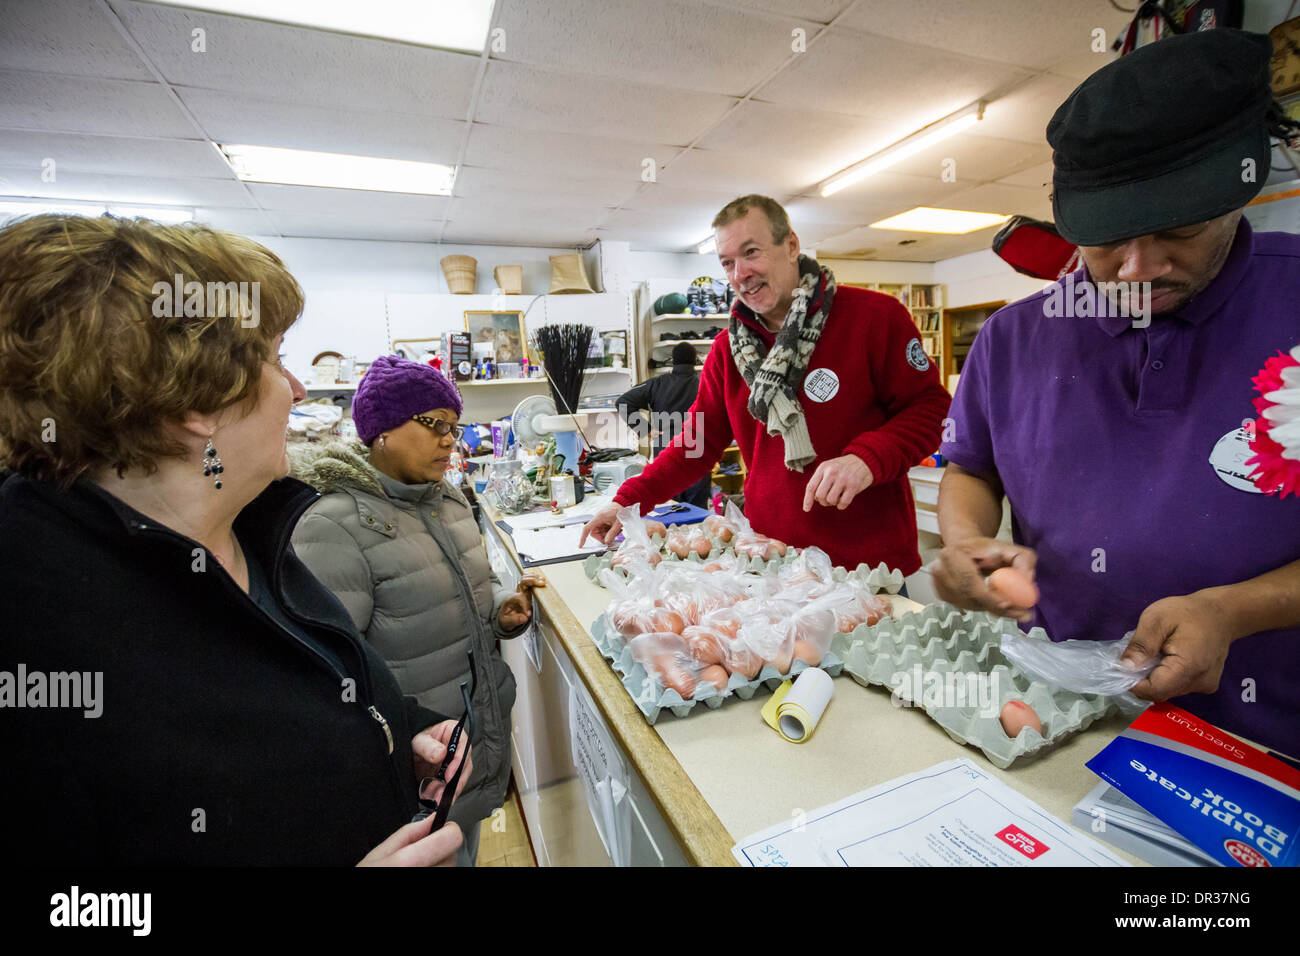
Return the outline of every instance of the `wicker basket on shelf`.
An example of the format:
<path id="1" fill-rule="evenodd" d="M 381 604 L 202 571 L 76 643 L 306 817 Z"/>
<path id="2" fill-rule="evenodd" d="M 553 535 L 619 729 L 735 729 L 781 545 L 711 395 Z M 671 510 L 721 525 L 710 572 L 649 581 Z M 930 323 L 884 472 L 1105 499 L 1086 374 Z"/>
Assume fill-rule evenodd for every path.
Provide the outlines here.
<path id="1" fill-rule="evenodd" d="M 465 255 L 450 255 L 442 258 L 440 262 L 450 292 L 457 294 L 471 294 L 475 292 L 477 263 L 473 257 Z"/>
<path id="2" fill-rule="evenodd" d="M 494 268 L 493 275 L 497 285 L 502 294 L 517 295 L 522 293 L 522 265 L 499 265 Z"/>

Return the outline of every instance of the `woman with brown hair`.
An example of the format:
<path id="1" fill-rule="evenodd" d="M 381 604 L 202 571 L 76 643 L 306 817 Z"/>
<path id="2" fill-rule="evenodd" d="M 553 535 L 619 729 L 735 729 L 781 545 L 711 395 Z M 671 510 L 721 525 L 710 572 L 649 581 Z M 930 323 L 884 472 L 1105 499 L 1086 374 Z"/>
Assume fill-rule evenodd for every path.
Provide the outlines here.
<path id="1" fill-rule="evenodd" d="M 405 698 L 384 663 L 361 640 L 343 608 L 297 559 L 289 544 L 295 522 L 318 495 L 287 475 L 285 432 L 290 408 L 305 392 L 276 356 L 285 332 L 302 311 L 302 291 L 275 254 L 248 239 L 196 225 L 164 226 L 142 220 L 45 215 L 17 221 L 0 231 L 0 466 L 15 473 L 0 487 L 0 575 L 7 583 L 5 636 L 0 648 L 0 682 L 9 784 L 0 790 L 0 829 L 13 860 L 93 864 L 449 864 L 462 839 L 454 825 L 429 836 L 430 821 L 412 822 L 420 778 L 437 778 L 422 795 L 436 802 L 472 769 L 467 745 L 447 753 L 454 722 Z"/>

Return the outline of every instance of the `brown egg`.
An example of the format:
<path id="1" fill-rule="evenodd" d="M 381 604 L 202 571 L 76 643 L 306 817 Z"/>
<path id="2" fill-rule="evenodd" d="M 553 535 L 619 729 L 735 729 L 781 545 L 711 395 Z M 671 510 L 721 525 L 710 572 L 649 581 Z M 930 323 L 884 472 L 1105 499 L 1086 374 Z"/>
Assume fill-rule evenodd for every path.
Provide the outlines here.
<path id="1" fill-rule="evenodd" d="M 1005 567 L 994 570 L 987 578 L 987 584 L 990 591 L 995 597 L 1015 607 L 1030 608 L 1038 603 L 1039 595 L 1037 587 L 1027 574 L 1014 567 Z"/>
<path id="2" fill-rule="evenodd" d="M 707 572 L 718 572 L 723 570 L 723 566 L 717 562 L 709 562 L 704 565 L 701 570 Z"/>
<path id="3" fill-rule="evenodd" d="M 1016 700 L 1009 700 L 1001 710 L 999 719 L 1005 733 L 1011 738 L 1016 738 L 1024 728 L 1029 727 L 1041 735 L 1043 730 L 1041 722 L 1035 711 L 1024 702 Z"/>
<path id="4" fill-rule="evenodd" d="M 686 535 L 679 531 L 674 531 L 669 534 L 666 542 L 666 548 L 679 558 L 685 558 L 690 550 Z"/>
<path id="5" fill-rule="evenodd" d="M 720 665 L 725 660 L 721 639 L 716 632 L 706 627 L 696 626 L 688 626 L 683 630 L 682 635 L 686 642 L 691 657 L 705 665 Z"/>
<path id="6" fill-rule="evenodd" d="M 654 658 L 653 665 L 658 673 L 665 688 L 675 689 L 683 699 L 690 699 L 694 693 L 696 686 L 696 679 L 676 661 L 674 654 L 669 653 L 660 655 Z"/>
<path id="7" fill-rule="evenodd" d="M 697 537 L 690 545 L 701 558 L 706 557 L 712 552 L 712 544 L 707 537 Z"/>
<path id="8" fill-rule="evenodd" d="M 676 611 L 666 608 L 656 608 L 650 616 L 649 629 L 655 632 L 681 634 L 686 625 L 682 615 Z"/>
<path id="9" fill-rule="evenodd" d="M 820 664 L 822 656 L 816 645 L 800 640 L 796 640 L 793 649 L 793 658 L 804 661 L 810 666 L 816 667 Z"/>
<path id="10" fill-rule="evenodd" d="M 662 537 L 667 534 L 667 529 L 665 525 L 656 521 L 645 521 L 644 525 L 647 536 L 657 535 Z"/>
<path id="11" fill-rule="evenodd" d="M 732 540 L 734 530 L 724 517 L 720 515 L 712 515 L 704 519 L 703 525 L 704 529 L 709 533 L 717 537 L 724 543 Z"/>
<path id="12" fill-rule="evenodd" d="M 714 664 L 703 668 L 700 672 L 699 679 L 701 683 L 707 682 L 713 684 L 719 692 L 725 692 L 729 681 L 729 673 L 721 666 Z"/>
<path id="13" fill-rule="evenodd" d="M 793 656 L 794 642 L 791 640 L 786 640 L 777 652 L 767 661 L 782 675 L 788 674 L 793 661 Z"/>
<path id="14" fill-rule="evenodd" d="M 770 539 L 768 545 L 769 559 L 773 556 L 784 556 L 787 551 L 787 544 L 776 539 Z"/>

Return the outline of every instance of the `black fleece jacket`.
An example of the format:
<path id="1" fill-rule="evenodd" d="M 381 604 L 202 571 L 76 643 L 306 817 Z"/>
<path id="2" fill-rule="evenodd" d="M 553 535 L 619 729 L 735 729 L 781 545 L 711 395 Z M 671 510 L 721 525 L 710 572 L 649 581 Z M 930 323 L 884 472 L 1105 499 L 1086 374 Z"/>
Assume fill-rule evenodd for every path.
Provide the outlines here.
<path id="1" fill-rule="evenodd" d="M 631 428 L 638 433 L 643 426 L 642 410 L 648 409 L 653 413 L 675 413 L 678 417 L 667 421 L 668 428 L 653 442 L 655 454 L 659 454 L 680 432 L 685 414 L 695 402 L 699 383 L 699 375 L 693 364 L 674 365 L 670 373 L 653 377 L 631 388 L 616 399 L 615 406 Z"/>
<path id="2" fill-rule="evenodd" d="M 409 820 L 417 808 L 411 746 L 412 734 L 444 718 L 404 698 L 387 667 L 357 635 L 345 610 L 292 553 L 289 536 L 300 515 L 319 495 L 293 478 L 276 481 L 242 511 L 234 526 L 242 544 L 265 569 L 272 593 L 299 633 L 281 626 L 255 604 L 202 545 L 140 514 L 85 479 L 68 489 L 14 475 L 0 489 L 0 576 L 5 589 L 0 646 L 0 717 L 8 783 L 0 788 L 0 822 L 7 858 L 17 864 L 351 865 Z M 39 675 L 58 673 L 102 674 L 99 716 L 86 716 L 86 708 L 35 706 Z M 25 686 L 14 687 L 21 667 L 27 674 Z"/>

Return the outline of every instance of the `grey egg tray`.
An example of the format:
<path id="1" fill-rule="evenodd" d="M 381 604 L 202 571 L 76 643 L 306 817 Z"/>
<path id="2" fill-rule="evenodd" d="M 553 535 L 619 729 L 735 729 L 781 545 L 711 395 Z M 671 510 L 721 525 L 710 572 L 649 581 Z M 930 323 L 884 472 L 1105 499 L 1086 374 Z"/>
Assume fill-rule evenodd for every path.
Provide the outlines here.
<path id="1" fill-rule="evenodd" d="M 890 570 L 882 561 L 874 569 L 860 563 L 852 572 L 838 565 L 831 570 L 835 582 L 851 581 L 864 587 L 872 594 L 882 593 L 897 594 L 904 584 L 904 575 L 897 569 Z M 784 556 L 766 561 L 754 558 L 738 559 L 737 570 L 741 572 L 761 574 L 774 573 L 797 558 L 800 550 L 791 547 Z M 615 551 L 589 556 L 583 561 L 583 570 L 589 578 L 600 585 L 600 571 L 610 568 L 610 560 Z M 728 550 L 724 548 L 720 550 L 715 546 L 715 550 L 705 559 L 694 553 L 683 559 L 670 554 L 662 557 L 662 564 L 683 563 L 702 564 L 715 559 Z M 658 535 L 650 540 L 655 541 Z"/>
<path id="2" fill-rule="evenodd" d="M 1002 769 L 1034 760 L 1117 708 L 1113 698 L 1051 689 L 1046 683 L 1030 679 L 1003 656 L 1000 647 L 1001 636 L 1017 626 L 1011 621 L 979 612 L 964 612 L 947 604 L 937 604 L 873 625 L 861 625 L 851 633 L 834 637 L 831 650 L 844 661 L 843 670 L 861 684 L 886 687 L 903 699 L 923 709 L 953 739 L 981 750 L 991 763 Z M 918 664 L 922 674 L 976 674 L 996 678 L 996 711 L 990 716 L 981 713 L 981 705 L 957 706 L 947 701 L 926 700 L 926 679 L 922 676 L 921 687 L 912 687 Z M 1002 729 L 998 715 L 1003 705 L 1010 699 L 1022 700 L 1035 710 L 1044 728 L 1041 735 L 1028 726 L 1013 740 Z M 1046 634 L 1038 627 L 1029 636 L 1046 640 Z"/>
<path id="3" fill-rule="evenodd" d="M 717 709 L 731 694 L 748 701 L 764 684 L 772 692 L 786 680 L 796 676 L 809 666 L 803 660 L 794 660 L 789 675 L 782 675 L 767 663 L 753 680 L 748 680 L 737 674 L 731 674 L 726 691 L 719 691 L 712 683 L 700 682 L 692 699 L 683 699 L 676 690 L 662 687 L 624 645 L 618 635 L 609 635 L 603 614 L 591 626 L 593 641 L 604 657 L 610 661 L 622 684 L 649 724 L 653 725 L 666 710 L 681 718 L 687 717 L 701 704 L 708 709 Z M 832 646 L 818 666 L 832 676 L 839 675 L 844 665 Z"/>
<path id="4" fill-rule="evenodd" d="M 754 558 L 738 558 L 737 569 L 745 572 L 766 573 L 775 571 L 796 558 L 795 550 L 791 547 L 784 556 L 766 561 Z M 672 554 L 661 554 L 662 563 L 691 563 L 702 564 L 726 554 L 730 549 L 716 543 L 708 557 L 702 558 L 696 553 L 691 553 L 684 559 Z M 606 552 L 602 554 L 589 556 L 583 560 L 583 568 L 588 577 L 599 584 L 599 572 L 610 567 L 610 561 L 615 552 Z M 658 536 L 654 536 L 651 540 L 655 542 Z M 658 541 L 662 548 L 662 538 Z"/>

